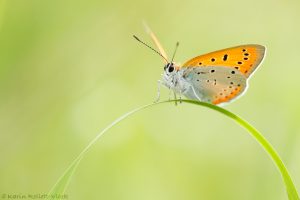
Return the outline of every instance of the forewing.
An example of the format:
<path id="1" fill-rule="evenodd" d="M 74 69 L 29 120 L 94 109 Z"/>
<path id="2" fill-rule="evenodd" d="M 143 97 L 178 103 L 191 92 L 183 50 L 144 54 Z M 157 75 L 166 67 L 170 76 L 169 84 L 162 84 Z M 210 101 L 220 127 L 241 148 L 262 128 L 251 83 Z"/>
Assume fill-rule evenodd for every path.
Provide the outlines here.
<path id="1" fill-rule="evenodd" d="M 159 41 L 156 36 L 145 22 L 144 24 L 144 28 L 145 26 L 146 31 L 150 36 L 152 40 L 156 46 L 163 57 L 168 60 L 168 58 L 166 53 Z M 165 63 L 166 64 L 167 64 L 166 60 L 163 59 L 163 60 Z"/>
<path id="2" fill-rule="evenodd" d="M 247 77 L 248 77 L 252 74 L 262 61 L 264 57 L 265 53 L 265 47 L 261 45 L 250 44 L 248 45 L 243 45 L 225 49 L 209 53 L 204 55 L 198 56 L 186 62 L 182 67 L 183 68 L 208 67 L 212 66 L 219 67 L 227 67 L 236 69 L 242 74 Z"/>

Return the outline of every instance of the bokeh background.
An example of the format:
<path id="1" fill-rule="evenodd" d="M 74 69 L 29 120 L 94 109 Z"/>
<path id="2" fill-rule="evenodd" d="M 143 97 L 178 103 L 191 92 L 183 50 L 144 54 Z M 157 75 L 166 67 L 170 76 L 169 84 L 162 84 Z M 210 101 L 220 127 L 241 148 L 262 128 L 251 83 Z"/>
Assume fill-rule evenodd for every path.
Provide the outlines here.
<path id="1" fill-rule="evenodd" d="M 153 102 L 156 96 L 157 82 L 163 69 L 162 59 L 132 39 L 134 33 L 147 42 L 152 43 L 141 23 L 146 20 L 169 54 L 173 51 L 176 41 L 181 43 L 175 60 L 182 63 L 194 56 L 215 50 L 242 44 L 255 43 L 266 45 L 268 50 L 264 63 L 251 79 L 249 89 L 244 97 L 225 107 L 251 122 L 272 143 L 284 160 L 298 189 L 300 189 L 300 129 L 299 125 L 300 107 L 300 67 L 299 63 L 300 43 L 300 2 L 296 0 L 253 0 L 249 1 L 229 0 L 184 1 L 180 0 L 125 1 L 105 0 L 78 1 L 56 0 L 0 0 L 0 184 L 0 192 L 11 194 L 46 193 L 71 162 L 97 133 L 120 115 L 136 107 Z M 213 111 L 201 107 L 183 104 L 176 107 L 172 104 L 164 104 L 144 111 L 124 121 L 104 135 L 90 151 L 79 166 L 67 190 L 70 199 L 145 200 L 221 199 L 246 200 L 287 199 L 284 186 L 279 173 L 269 157 L 247 132 L 230 120 Z M 168 90 L 162 89 L 162 99 L 168 99 Z"/>

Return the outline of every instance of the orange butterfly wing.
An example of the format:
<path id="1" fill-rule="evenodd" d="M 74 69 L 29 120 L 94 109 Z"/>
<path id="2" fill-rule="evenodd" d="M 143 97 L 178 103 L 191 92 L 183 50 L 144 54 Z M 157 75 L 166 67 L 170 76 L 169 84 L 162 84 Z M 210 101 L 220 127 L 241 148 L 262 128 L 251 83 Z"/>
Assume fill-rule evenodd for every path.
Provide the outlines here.
<path id="1" fill-rule="evenodd" d="M 234 68 L 238 70 L 247 77 L 251 75 L 259 65 L 263 59 L 266 51 L 265 47 L 261 45 L 251 44 L 247 45 L 243 45 L 225 49 L 209 53 L 204 55 L 198 56 L 186 62 L 182 67 L 184 68 L 195 67 L 218 66 L 226 67 L 230 67 Z"/>

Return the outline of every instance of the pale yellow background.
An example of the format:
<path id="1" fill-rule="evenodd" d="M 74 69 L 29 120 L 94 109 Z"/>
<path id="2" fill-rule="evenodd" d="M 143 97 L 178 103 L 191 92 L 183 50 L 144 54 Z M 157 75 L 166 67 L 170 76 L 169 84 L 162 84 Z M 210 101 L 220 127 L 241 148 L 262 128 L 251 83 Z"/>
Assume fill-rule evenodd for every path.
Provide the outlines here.
<path id="1" fill-rule="evenodd" d="M 156 33 L 169 54 L 173 51 L 176 41 L 180 42 L 176 61 L 182 63 L 196 55 L 219 49 L 242 44 L 255 43 L 266 45 L 267 53 L 264 63 L 251 79 L 249 90 L 242 98 L 226 107 L 250 122 L 274 145 L 288 167 L 296 185 L 300 190 L 300 129 L 299 125 L 300 107 L 300 2 L 296 0 L 205 0 L 126 1 L 98 0 L 85 1 L 47 0 L 0 0 L 0 193 L 17 194 L 46 193 L 70 163 L 98 132 L 120 115 L 134 108 L 152 102 L 156 96 L 157 82 L 163 69 L 161 58 L 139 44 L 131 37 L 134 33 L 147 42 L 152 42 L 143 30 L 142 21 L 146 20 Z M 246 131 L 224 116 L 205 108 L 185 104 L 175 107 L 172 103 L 148 109 L 123 122 L 106 134 L 92 149 L 82 161 L 67 191 L 69 199 L 136 200 L 215 200 L 223 199 L 240 200 L 276 200 L 287 199 L 283 183 L 279 173 L 268 156 Z M 168 90 L 162 89 L 163 100 L 168 98 Z"/>

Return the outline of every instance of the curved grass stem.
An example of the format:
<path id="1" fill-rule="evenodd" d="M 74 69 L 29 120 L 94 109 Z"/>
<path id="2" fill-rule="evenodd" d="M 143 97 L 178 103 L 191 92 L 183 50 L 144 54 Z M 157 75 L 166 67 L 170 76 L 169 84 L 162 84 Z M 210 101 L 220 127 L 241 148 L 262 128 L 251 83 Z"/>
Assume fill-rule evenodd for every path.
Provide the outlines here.
<path id="1" fill-rule="evenodd" d="M 286 167 L 278 154 L 269 142 L 265 139 L 263 135 L 251 125 L 240 117 L 229 111 L 225 109 L 208 103 L 190 100 L 180 100 L 183 102 L 206 107 L 219 112 L 230 118 L 243 127 L 250 133 L 269 155 L 279 170 L 283 179 L 285 185 L 289 200 L 299 200 L 299 195 Z M 57 199 L 57 197 L 64 194 L 67 187 L 77 167 L 82 159 L 85 155 L 90 149 L 99 139 L 102 135 L 117 124 L 135 113 L 150 107 L 164 103 L 173 103 L 177 100 L 171 100 L 169 101 L 164 101 L 156 103 L 149 104 L 135 109 L 123 115 L 117 119 L 96 135 L 96 137 L 90 142 L 70 165 L 58 180 L 52 188 L 48 194 L 47 199 Z"/>

